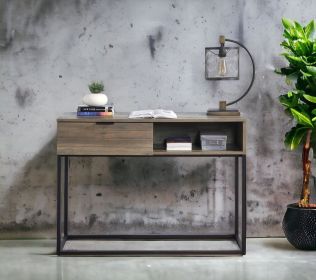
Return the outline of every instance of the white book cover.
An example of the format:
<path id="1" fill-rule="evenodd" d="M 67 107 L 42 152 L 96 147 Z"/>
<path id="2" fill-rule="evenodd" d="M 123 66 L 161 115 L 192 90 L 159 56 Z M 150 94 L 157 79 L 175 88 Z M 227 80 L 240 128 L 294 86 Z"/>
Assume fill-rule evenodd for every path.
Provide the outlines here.
<path id="1" fill-rule="evenodd" d="M 167 151 L 192 151 L 192 147 L 167 147 Z"/>
<path id="2" fill-rule="evenodd" d="M 176 147 L 174 148 L 178 147 L 180 148 L 183 147 L 187 147 L 192 148 L 192 143 L 167 143 L 167 147 Z"/>

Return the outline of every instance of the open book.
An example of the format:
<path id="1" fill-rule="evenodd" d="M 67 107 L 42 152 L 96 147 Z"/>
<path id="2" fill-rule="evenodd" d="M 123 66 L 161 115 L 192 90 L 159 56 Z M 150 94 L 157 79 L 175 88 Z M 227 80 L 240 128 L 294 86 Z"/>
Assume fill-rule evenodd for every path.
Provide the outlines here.
<path id="1" fill-rule="evenodd" d="M 153 110 L 146 110 L 132 111 L 129 116 L 129 118 L 170 118 L 174 119 L 178 117 L 177 116 L 175 112 L 171 110 L 157 109 Z"/>

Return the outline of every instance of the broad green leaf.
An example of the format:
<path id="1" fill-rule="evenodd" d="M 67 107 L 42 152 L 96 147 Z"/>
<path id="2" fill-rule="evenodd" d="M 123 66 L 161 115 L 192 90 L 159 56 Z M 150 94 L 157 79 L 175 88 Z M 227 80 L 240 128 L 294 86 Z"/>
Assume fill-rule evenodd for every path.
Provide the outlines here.
<path id="1" fill-rule="evenodd" d="M 280 74 L 286 75 L 290 75 L 294 73 L 297 73 L 297 69 L 296 68 L 288 67 L 284 67 L 282 68 L 281 68 L 278 70 Z"/>
<path id="2" fill-rule="evenodd" d="M 316 103 L 316 97 L 314 96 L 309 95 L 305 94 L 303 94 L 304 98 L 313 103 Z"/>
<path id="3" fill-rule="evenodd" d="M 288 97 L 292 97 L 293 96 L 293 92 L 291 91 L 290 90 L 287 94 Z"/>
<path id="4" fill-rule="evenodd" d="M 308 84 L 309 89 L 314 92 L 316 92 L 316 84 L 314 80 L 312 79 L 314 78 L 309 79 L 307 78 L 306 80 Z"/>
<path id="5" fill-rule="evenodd" d="M 306 104 L 301 102 L 301 101 L 300 99 L 300 103 L 297 104 L 297 108 L 295 108 L 296 110 L 305 114 L 309 118 L 308 114 L 305 112 L 309 112 L 309 107 L 310 109 L 309 105 Z"/>
<path id="6" fill-rule="evenodd" d="M 280 97 L 279 95 L 279 100 L 282 105 L 286 107 L 292 107 L 292 101 L 291 99 L 293 98 L 290 98 L 286 95 L 281 95 Z"/>
<path id="7" fill-rule="evenodd" d="M 290 90 L 288 93 L 283 95 L 279 96 L 279 100 L 282 105 L 288 108 L 294 108 L 300 105 L 298 103 L 299 98 L 297 94 L 293 94 Z"/>
<path id="8" fill-rule="evenodd" d="M 292 150 L 296 149 L 301 142 L 303 138 L 307 132 L 309 128 L 305 127 L 301 127 L 297 128 L 298 127 L 293 127 L 285 136 L 285 145 Z"/>
<path id="9" fill-rule="evenodd" d="M 290 41 L 283 41 L 280 45 L 285 49 L 287 49 L 293 53 L 294 52 L 295 52 L 294 48 L 293 47 L 289 42 Z M 284 35 L 285 37 L 285 34 Z"/>
<path id="10" fill-rule="evenodd" d="M 300 57 L 304 64 L 308 66 L 312 65 L 314 63 L 309 62 L 309 58 L 312 56 L 305 57 L 307 56 L 302 56 Z"/>
<path id="11" fill-rule="evenodd" d="M 287 81 L 296 87 L 286 94 L 280 96 L 279 100 L 285 109 L 284 111 L 296 120 L 297 126 L 287 133 L 285 142 L 290 149 L 295 149 L 302 141 L 308 129 L 312 129 L 315 134 L 315 146 L 316 144 L 316 24 L 314 20 L 303 26 L 298 22 L 286 18 L 282 18 L 282 23 L 284 27 L 283 36 L 284 40 L 281 44 L 284 50 L 282 54 L 288 62 L 288 66 L 274 71 L 285 76 Z"/>
<path id="12" fill-rule="evenodd" d="M 293 137 L 296 127 L 294 127 L 289 131 L 285 134 L 285 136 L 284 143 L 287 148 L 290 148 L 291 146 L 291 144 Z"/>
<path id="13" fill-rule="evenodd" d="M 307 71 L 312 75 L 315 75 L 316 77 L 316 67 L 314 66 L 306 66 Z"/>
<path id="14" fill-rule="evenodd" d="M 285 29 L 283 35 L 283 37 L 287 39 L 292 40 L 293 38 L 289 31 Z"/>
<path id="15" fill-rule="evenodd" d="M 303 78 L 303 76 L 298 76 L 298 78 L 296 84 L 295 83 L 296 89 L 300 90 L 304 90 L 305 92 L 307 85 L 306 79 L 305 81 Z"/>
<path id="16" fill-rule="evenodd" d="M 302 94 L 305 94 L 305 92 L 301 90 L 292 90 L 286 93 L 288 94 L 285 94 L 289 97 L 293 97 L 292 96 L 298 99 Z"/>
<path id="17" fill-rule="evenodd" d="M 294 22 L 291 20 L 283 17 L 282 19 L 282 23 L 285 29 L 289 29 L 293 27 L 294 26 Z"/>
<path id="18" fill-rule="evenodd" d="M 299 124 L 305 125 L 309 127 L 313 127 L 313 125 L 308 115 L 302 112 L 298 112 L 298 111 L 292 108 L 290 109 L 292 114 Z"/>
<path id="19" fill-rule="evenodd" d="M 300 66 L 301 64 L 301 66 L 304 65 L 304 62 L 301 57 L 297 57 L 293 55 L 290 55 L 286 53 L 282 55 L 284 55 L 284 56 L 291 64 Z"/>
<path id="20" fill-rule="evenodd" d="M 313 30 L 314 26 L 314 22 L 312 19 L 304 28 L 305 33 L 307 36 L 307 38 L 312 30 Z"/>
<path id="21" fill-rule="evenodd" d="M 308 129 L 306 128 L 299 128 L 298 130 L 297 128 L 291 142 L 290 149 L 292 150 L 296 149 L 301 142 L 303 138 L 307 132 Z"/>
<path id="22" fill-rule="evenodd" d="M 303 71 L 304 70 L 300 70 L 300 71 L 303 75 L 303 76 L 307 78 L 308 77 L 312 77 L 312 75 Z"/>
<path id="23" fill-rule="evenodd" d="M 304 56 L 309 55 L 312 51 L 312 46 L 307 42 L 301 39 L 297 40 L 296 40 L 293 45 L 294 47 L 294 51 L 296 55 L 300 56 Z"/>
<path id="24" fill-rule="evenodd" d="M 314 40 L 315 38 L 316 32 L 315 32 L 316 30 L 315 25 L 315 21 L 313 20 L 304 28 L 306 37 L 311 40 Z"/>
<path id="25" fill-rule="evenodd" d="M 294 23 L 295 29 L 297 36 L 303 38 L 305 37 L 305 33 L 303 28 L 296 20 Z"/>

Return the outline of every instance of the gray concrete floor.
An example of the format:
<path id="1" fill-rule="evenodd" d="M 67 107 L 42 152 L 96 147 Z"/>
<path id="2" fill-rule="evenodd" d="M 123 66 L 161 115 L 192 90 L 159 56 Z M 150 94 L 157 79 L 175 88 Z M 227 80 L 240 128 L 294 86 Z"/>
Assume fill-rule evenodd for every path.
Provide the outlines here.
<path id="1" fill-rule="evenodd" d="M 190 279 L 249 279 L 253 280 L 264 279 L 292 280 L 297 279 L 315 279 L 316 271 L 316 251 L 310 252 L 296 250 L 282 238 L 267 238 L 263 239 L 247 239 L 247 256 L 221 257 L 58 257 L 54 255 L 55 240 L 0 240 L 0 279 L 48 280 L 53 279 L 90 279 L 94 280 L 103 279 L 170 279 L 174 280 L 179 279 L 183 280 Z"/>

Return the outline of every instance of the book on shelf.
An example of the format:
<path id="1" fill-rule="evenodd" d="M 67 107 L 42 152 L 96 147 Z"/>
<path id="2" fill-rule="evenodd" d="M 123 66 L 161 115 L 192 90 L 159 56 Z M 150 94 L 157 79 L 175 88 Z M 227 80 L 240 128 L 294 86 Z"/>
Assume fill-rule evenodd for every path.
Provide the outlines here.
<path id="1" fill-rule="evenodd" d="M 192 144 L 187 144 L 187 146 L 183 146 L 179 147 L 180 146 L 176 146 L 168 145 L 167 143 L 167 149 L 165 150 L 170 151 L 192 151 Z"/>
<path id="2" fill-rule="evenodd" d="M 177 116 L 175 112 L 171 110 L 157 109 L 153 110 L 145 110 L 133 111 L 129 114 L 129 118 L 136 118 L 134 119 L 143 118 L 169 118 L 173 119 L 177 118 Z"/>
<path id="3" fill-rule="evenodd" d="M 190 137 L 186 136 L 182 137 L 170 137 L 166 139 L 166 150 L 169 151 L 192 151 L 192 141 Z"/>

